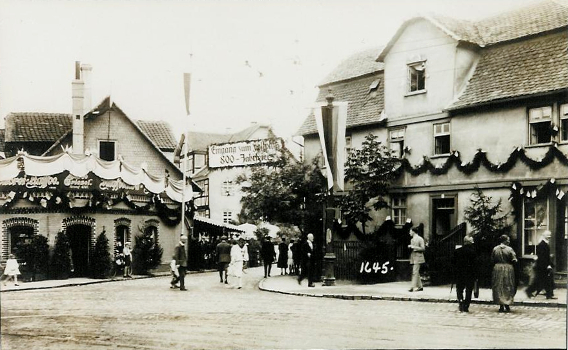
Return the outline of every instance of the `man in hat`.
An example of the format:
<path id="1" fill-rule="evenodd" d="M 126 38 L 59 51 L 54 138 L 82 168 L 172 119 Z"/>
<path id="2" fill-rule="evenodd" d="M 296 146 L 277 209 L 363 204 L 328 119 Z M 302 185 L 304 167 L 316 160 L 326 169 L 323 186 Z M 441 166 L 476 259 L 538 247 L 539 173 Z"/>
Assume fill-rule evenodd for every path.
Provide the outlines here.
<path id="1" fill-rule="evenodd" d="M 223 272 L 224 274 L 224 284 L 228 284 L 227 276 L 228 274 L 228 266 L 231 261 L 231 245 L 227 241 L 227 237 L 222 235 L 221 241 L 216 247 L 216 252 L 220 282 L 223 283 Z"/>
<path id="2" fill-rule="evenodd" d="M 412 266 L 412 276 L 410 292 L 417 291 L 423 291 L 423 286 L 421 281 L 420 272 L 420 268 L 421 264 L 425 263 L 424 253 L 425 249 L 425 243 L 423 238 L 418 235 L 418 228 L 415 227 L 410 230 L 411 241 L 408 247 L 411 251 L 410 256 L 410 263 Z"/>
<path id="3" fill-rule="evenodd" d="M 536 253 L 537 257 L 536 264 L 534 269 L 535 277 L 532 283 L 525 291 L 528 297 L 531 298 L 539 294 L 540 291 L 544 289 L 546 294 L 546 299 L 556 299 L 553 294 L 554 283 L 552 262 L 550 256 L 550 245 L 551 231 L 547 230 L 542 233 L 542 234 L 540 243 L 536 246 Z M 536 294 L 532 293 L 536 292 Z"/>
<path id="4" fill-rule="evenodd" d="M 270 277 L 271 269 L 273 263 L 276 257 L 276 253 L 274 248 L 274 244 L 271 241 L 270 236 L 266 235 L 264 238 L 261 248 L 261 255 L 263 260 L 264 266 L 264 278 Z"/>
<path id="5" fill-rule="evenodd" d="M 187 268 L 187 255 L 185 246 L 187 241 L 187 236 L 181 236 L 179 242 L 174 251 L 173 261 L 175 259 L 175 263 L 178 270 L 178 277 L 170 282 L 174 289 L 176 284 L 179 280 L 180 286 L 180 291 L 186 291 L 185 284 L 185 276 Z"/>

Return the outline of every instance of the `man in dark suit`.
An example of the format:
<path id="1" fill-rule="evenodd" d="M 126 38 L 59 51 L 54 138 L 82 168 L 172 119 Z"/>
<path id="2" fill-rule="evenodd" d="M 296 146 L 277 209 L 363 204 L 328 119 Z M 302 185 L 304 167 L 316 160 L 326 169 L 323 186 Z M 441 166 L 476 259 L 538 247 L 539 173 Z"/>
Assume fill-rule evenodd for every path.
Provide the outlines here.
<path id="1" fill-rule="evenodd" d="M 313 243 L 314 237 L 311 233 L 307 235 L 307 240 L 302 244 L 301 249 L 301 264 L 302 264 L 300 277 L 299 275 L 298 279 L 298 283 L 301 284 L 302 280 L 307 277 L 308 279 L 308 287 L 315 287 L 314 282 L 314 247 Z"/>
<path id="2" fill-rule="evenodd" d="M 464 239 L 463 246 L 455 250 L 453 259 L 456 287 L 457 298 L 459 303 L 459 311 L 468 312 L 475 280 L 477 279 L 476 262 L 477 257 L 473 243 L 475 242 L 471 236 L 466 236 Z M 465 300 L 463 293 L 465 288 Z"/>
<path id="3" fill-rule="evenodd" d="M 179 243 L 174 250 L 174 254 L 173 259 L 175 260 L 176 266 L 178 270 L 178 275 L 171 283 L 173 287 L 179 280 L 180 286 L 180 291 L 186 291 L 185 284 L 185 276 L 187 268 L 187 255 L 186 248 L 187 236 L 181 236 Z"/>
<path id="4" fill-rule="evenodd" d="M 220 278 L 220 282 L 223 283 L 223 272 L 224 274 L 224 284 L 228 284 L 227 276 L 228 274 L 228 266 L 231 260 L 230 252 L 232 247 L 227 241 L 227 237 L 222 235 L 221 241 L 216 247 L 216 254 L 217 258 L 218 270 Z"/>
<path id="5" fill-rule="evenodd" d="M 534 269 L 535 277 L 532 283 L 525 291 L 528 297 L 531 298 L 539 294 L 539 293 L 543 288 L 545 290 L 547 299 L 556 299 L 553 294 L 554 283 L 553 278 L 553 269 L 550 254 L 550 246 L 549 244 L 551 236 L 551 232 L 547 230 L 542 233 L 540 244 L 537 245 L 536 249 L 537 261 Z M 536 294 L 532 294 L 535 292 L 536 290 Z"/>
<path id="6" fill-rule="evenodd" d="M 263 260 L 264 266 L 264 278 L 270 277 L 271 269 L 273 263 L 276 257 L 276 253 L 274 248 L 274 244 L 271 241 L 270 237 L 267 234 L 264 238 L 261 248 L 261 256 Z"/>

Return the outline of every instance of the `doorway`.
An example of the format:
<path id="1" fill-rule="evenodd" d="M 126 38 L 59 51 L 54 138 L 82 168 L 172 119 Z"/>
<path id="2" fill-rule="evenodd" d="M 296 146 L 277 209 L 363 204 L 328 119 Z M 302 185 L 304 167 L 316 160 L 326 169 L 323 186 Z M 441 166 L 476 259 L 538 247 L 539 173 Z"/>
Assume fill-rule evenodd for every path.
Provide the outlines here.
<path id="1" fill-rule="evenodd" d="M 87 225 L 77 224 L 67 227 L 67 234 L 70 245 L 70 254 L 73 265 L 73 269 L 72 276 L 77 277 L 85 277 L 89 275 L 89 267 L 91 239 L 91 227 Z"/>
<path id="2" fill-rule="evenodd" d="M 446 235 L 457 225 L 456 210 L 456 198 L 452 196 L 443 196 L 432 198 L 432 229 L 433 237 L 441 237 Z"/>
<path id="3" fill-rule="evenodd" d="M 568 205 L 564 202 L 559 201 L 560 205 L 558 207 L 558 223 L 556 233 L 556 239 L 555 243 L 556 247 L 556 261 L 555 263 L 557 272 L 566 273 L 568 269 L 567 266 L 567 259 L 568 249 L 567 245 L 568 241 Z"/>

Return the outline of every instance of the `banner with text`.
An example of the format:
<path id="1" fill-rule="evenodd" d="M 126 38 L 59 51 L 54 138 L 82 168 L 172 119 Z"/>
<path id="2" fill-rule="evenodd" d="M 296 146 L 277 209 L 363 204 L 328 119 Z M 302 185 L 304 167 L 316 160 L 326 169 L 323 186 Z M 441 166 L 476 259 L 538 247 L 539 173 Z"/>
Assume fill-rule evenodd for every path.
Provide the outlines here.
<path id="1" fill-rule="evenodd" d="M 245 141 L 240 142 L 211 145 L 208 150 L 209 162 L 209 168 L 233 167 L 240 166 L 247 166 L 274 162 L 278 160 L 284 147 L 282 138 L 276 138 L 274 139 L 269 139 Z"/>

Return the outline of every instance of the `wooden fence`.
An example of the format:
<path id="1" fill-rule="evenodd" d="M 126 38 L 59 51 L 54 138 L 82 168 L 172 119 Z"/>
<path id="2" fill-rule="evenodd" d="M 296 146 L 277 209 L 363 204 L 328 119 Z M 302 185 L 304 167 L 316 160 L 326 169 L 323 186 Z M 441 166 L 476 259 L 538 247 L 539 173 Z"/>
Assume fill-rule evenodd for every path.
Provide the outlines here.
<path id="1" fill-rule="evenodd" d="M 366 247 L 368 243 L 357 241 L 345 241 L 339 240 L 332 242 L 333 250 L 336 256 L 336 260 L 334 269 L 335 277 L 336 279 L 349 280 L 356 280 L 360 266 L 357 265 L 359 253 L 362 249 Z"/>

